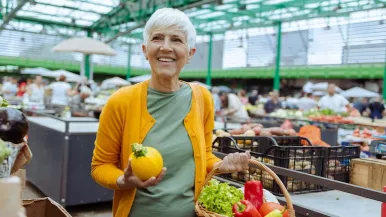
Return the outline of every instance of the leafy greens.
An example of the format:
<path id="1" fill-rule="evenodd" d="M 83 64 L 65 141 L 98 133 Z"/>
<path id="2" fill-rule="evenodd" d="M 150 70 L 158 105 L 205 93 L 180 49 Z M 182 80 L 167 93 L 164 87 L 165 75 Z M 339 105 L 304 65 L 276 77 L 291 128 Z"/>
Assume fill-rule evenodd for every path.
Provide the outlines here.
<path id="1" fill-rule="evenodd" d="M 230 217 L 234 216 L 233 215 L 232 210 L 232 206 L 244 198 L 243 192 L 235 187 L 231 186 L 226 183 L 220 183 L 218 180 L 212 179 L 207 186 L 204 187 L 198 199 L 199 203 L 206 209 L 213 212 Z"/>

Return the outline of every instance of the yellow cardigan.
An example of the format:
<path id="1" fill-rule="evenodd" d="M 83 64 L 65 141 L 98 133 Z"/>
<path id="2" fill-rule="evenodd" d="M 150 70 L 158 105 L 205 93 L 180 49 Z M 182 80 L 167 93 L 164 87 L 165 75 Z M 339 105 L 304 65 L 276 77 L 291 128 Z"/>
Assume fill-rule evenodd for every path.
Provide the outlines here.
<path id="1" fill-rule="evenodd" d="M 113 205 L 113 213 L 114 217 L 128 217 L 135 196 L 135 189 L 127 190 L 120 190 L 116 183 L 119 176 L 123 175 L 123 171 L 128 165 L 128 159 L 131 152 L 131 144 L 136 143 L 142 143 L 145 137 L 156 121 L 147 111 L 147 92 L 149 81 L 147 81 L 128 87 L 122 88 L 112 95 L 104 107 L 100 117 L 100 121 L 93 154 L 91 175 L 97 183 L 107 188 L 115 190 Z M 192 100 L 191 109 L 184 120 L 185 127 L 192 142 L 195 162 L 195 201 L 196 201 L 204 183 L 207 173 L 212 169 L 214 164 L 220 160 L 212 154 L 212 133 L 214 126 L 214 111 L 213 100 L 211 94 L 207 89 L 196 84 L 187 83 L 192 87 Z"/>

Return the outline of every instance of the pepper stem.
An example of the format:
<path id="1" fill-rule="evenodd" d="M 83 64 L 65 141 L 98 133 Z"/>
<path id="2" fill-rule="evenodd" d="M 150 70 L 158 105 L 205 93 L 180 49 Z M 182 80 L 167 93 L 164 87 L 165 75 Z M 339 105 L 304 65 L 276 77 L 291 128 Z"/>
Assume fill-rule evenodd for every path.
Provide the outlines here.
<path id="1" fill-rule="evenodd" d="M 238 207 L 238 212 L 239 212 L 241 213 L 245 211 L 246 207 L 247 206 L 240 202 L 237 203 Z"/>
<path id="2" fill-rule="evenodd" d="M 133 152 L 135 157 L 137 158 L 140 157 L 144 157 L 147 153 L 147 149 L 145 147 L 144 148 L 142 144 L 135 143 L 133 144 L 132 145 L 132 152 Z"/>

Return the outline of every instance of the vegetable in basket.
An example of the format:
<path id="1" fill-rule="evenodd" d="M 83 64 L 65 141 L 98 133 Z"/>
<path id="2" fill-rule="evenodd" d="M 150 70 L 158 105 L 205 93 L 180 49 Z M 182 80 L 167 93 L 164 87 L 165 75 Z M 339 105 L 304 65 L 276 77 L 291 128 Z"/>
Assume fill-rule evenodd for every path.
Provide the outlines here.
<path id="1" fill-rule="evenodd" d="M 27 135 L 29 126 L 28 121 L 24 114 L 16 109 L 12 108 L 2 108 L 4 107 L 0 108 L 0 138 L 4 141 L 8 141 L 15 144 L 19 144 L 19 143 L 23 142 L 24 137 Z"/>
<path id="2" fill-rule="evenodd" d="M 244 199 L 252 203 L 254 207 L 258 210 L 260 209 L 264 202 L 263 199 L 263 187 L 261 182 L 252 180 L 253 181 L 247 181 L 244 186 Z"/>
<path id="3" fill-rule="evenodd" d="M 280 214 L 282 210 L 283 212 L 282 214 L 277 216 L 278 217 L 288 217 L 288 212 L 289 211 L 285 210 L 285 207 L 277 203 L 271 202 L 266 202 L 268 203 L 264 203 L 259 210 L 260 214 L 264 217 L 267 217 L 270 213 L 276 210 L 280 211 Z M 268 216 L 271 217 L 277 217 L 275 216 Z"/>
<path id="4" fill-rule="evenodd" d="M 256 208 L 250 201 L 246 200 L 243 200 L 233 205 L 233 212 L 235 217 L 262 217 Z"/>
<path id="5" fill-rule="evenodd" d="M 132 152 L 129 158 L 131 159 L 131 164 L 132 170 L 135 176 L 137 176 L 140 180 L 145 181 L 151 178 L 152 177 L 157 177 L 161 172 L 163 168 L 163 159 L 161 154 L 155 149 L 151 147 L 145 147 L 141 144 L 135 143 L 132 146 Z"/>
<path id="6" fill-rule="evenodd" d="M 214 179 L 210 180 L 208 185 L 203 188 L 201 193 L 197 201 L 202 205 L 202 207 L 209 211 L 214 212 L 218 214 L 227 216 L 232 217 L 233 215 L 232 209 L 233 205 L 243 199 L 243 192 L 235 187 L 231 186 L 226 183 L 221 183 L 217 180 Z"/>

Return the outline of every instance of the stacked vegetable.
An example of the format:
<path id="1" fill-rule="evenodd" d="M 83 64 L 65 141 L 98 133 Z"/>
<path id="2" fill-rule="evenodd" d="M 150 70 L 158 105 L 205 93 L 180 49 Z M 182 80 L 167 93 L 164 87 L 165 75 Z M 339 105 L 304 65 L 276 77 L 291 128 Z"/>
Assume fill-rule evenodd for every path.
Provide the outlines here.
<path id="1" fill-rule="evenodd" d="M 221 183 L 213 178 L 206 187 L 204 187 L 198 199 L 199 203 L 207 210 L 218 214 L 230 217 L 288 217 L 288 213 L 284 207 L 277 203 L 264 201 L 263 187 L 261 181 L 249 181 L 244 184 L 244 196 L 241 190 L 229 185 L 226 183 Z"/>

